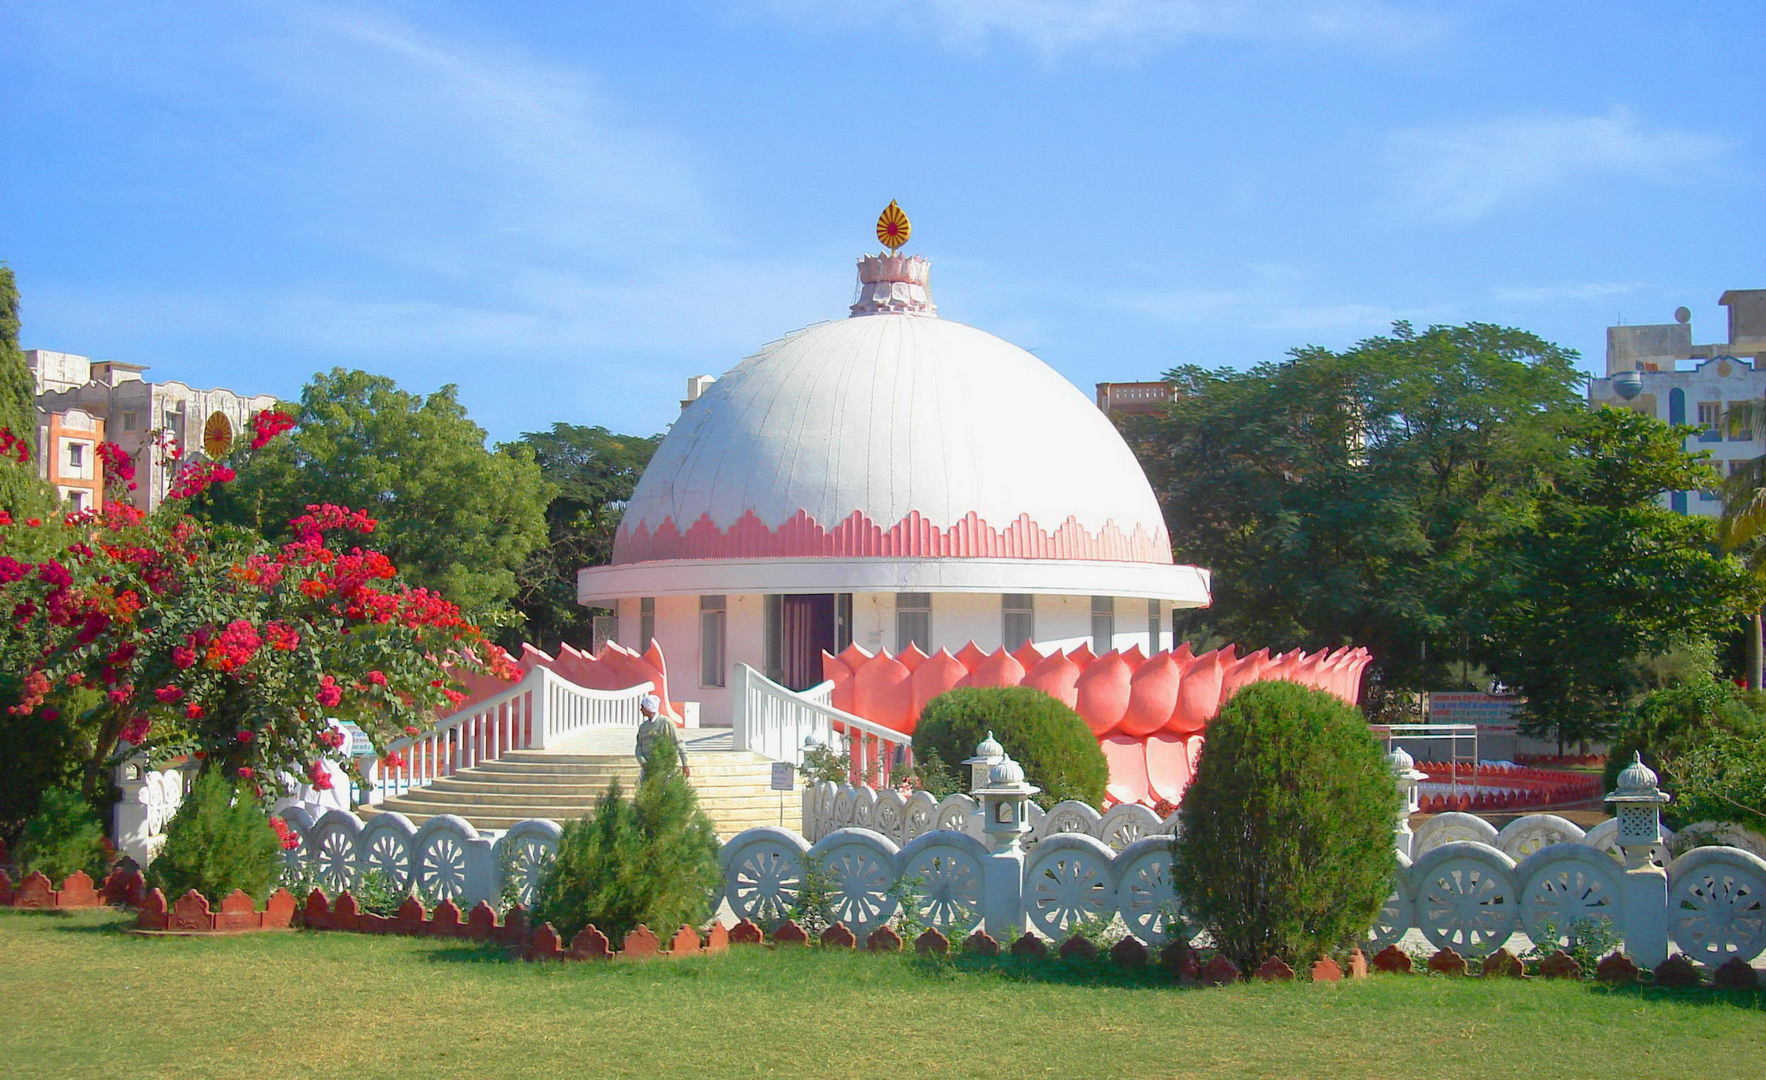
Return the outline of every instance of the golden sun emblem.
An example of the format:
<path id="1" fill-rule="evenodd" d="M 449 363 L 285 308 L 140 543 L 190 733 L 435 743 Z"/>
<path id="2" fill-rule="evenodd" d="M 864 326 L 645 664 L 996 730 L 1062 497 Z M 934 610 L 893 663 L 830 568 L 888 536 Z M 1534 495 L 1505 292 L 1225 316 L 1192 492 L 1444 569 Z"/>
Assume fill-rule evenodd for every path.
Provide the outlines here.
<path id="1" fill-rule="evenodd" d="M 892 200 L 881 214 L 877 222 L 876 235 L 880 242 L 893 251 L 898 249 L 907 243 L 911 234 L 911 224 L 907 215 L 901 209 L 896 201 Z"/>

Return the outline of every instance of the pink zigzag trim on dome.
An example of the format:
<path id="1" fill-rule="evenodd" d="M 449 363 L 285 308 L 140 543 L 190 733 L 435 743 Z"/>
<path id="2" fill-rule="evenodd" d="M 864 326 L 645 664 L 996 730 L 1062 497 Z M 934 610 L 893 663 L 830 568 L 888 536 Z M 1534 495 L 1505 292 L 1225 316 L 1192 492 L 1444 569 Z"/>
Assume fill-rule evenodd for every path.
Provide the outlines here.
<path id="1" fill-rule="evenodd" d="M 1095 534 L 1070 515 L 1052 534 L 1023 513 L 1004 529 L 992 525 L 972 511 L 945 529 L 913 511 L 888 530 L 856 509 L 830 531 L 802 509 L 776 528 L 768 528 L 751 509 L 726 529 L 716 525 L 708 514 L 702 515 L 683 532 L 670 516 L 653 528 L 648 522 L 621 529 L 615 541 L 614 564 L 679 559 L 724 559 L 780 557 L 1007 558 L 1110 561 L 1173 564 L 1168 535 L 1162 523 L 1150 534 L 1139 523 L 1127 534 L 1111 519 Z"/>

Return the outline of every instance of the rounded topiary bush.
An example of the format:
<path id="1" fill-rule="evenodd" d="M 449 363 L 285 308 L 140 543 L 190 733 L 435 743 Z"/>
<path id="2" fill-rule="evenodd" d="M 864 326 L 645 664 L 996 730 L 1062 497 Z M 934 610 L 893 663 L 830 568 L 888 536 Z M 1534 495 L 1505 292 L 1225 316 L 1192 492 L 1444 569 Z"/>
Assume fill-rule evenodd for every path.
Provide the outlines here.
<path id="1" fill-rule="evenodd" d="M 37 811 L 27 822 L 20 836 L 17 855 L 18 869 L 21 875 L 40 871 L 57 884 L 76 871 L 84 871 L 96 881 L 102 877 L 105 868 L 104 829 L 96 813 L 80 794 L 68 788 L 52 788 L 43 792 Z"/>
<path id="2" fill-rule="evenodd" d="M 1209 932 L 1219 950 L 1248 971 L 1273 955 L 1297 966 L 1364 939 L 1391 887 L 1395 863 L 1393 836 L 1399 804 L 1394 781 L 1381 747 L 1358 710 L 1325 693 L 1284 681 L 1249 685 L 1233 697 L 1208 726 L 1197 775 L 1182 801 L 1181 833 L 1174 845 L 1174 879 L 1186 911 Z"/>
<path id="3" fill-rule="evenodd" d="M 261 904 L 274 886 L 282 866 L 280 838 L 256 798 L 240 790 L 216 769 L 204 770 L 166 827 L 165 843 L 147 871 L 149 883 L 163 891 L 169 903 L 192 888 L 215 904 L 235 890 L 241 890 Z"/>
<path id="4" fill-rule="evenodd" d="M 1097 807 L 1103 802 L 1109 769 L 1094 735 L 1077 712 L 1042 691 L 1027 687 L 963 688 L 948 691 L 926 703 L 913 737 L 914 754 L 922 760 L 934 752 L 944 762 L 956 764 L 974 755 L 976 747 L 991 731 L 1006 753 L 1023 767 L 1028 781 L 1044 789 L 1039 798 L 1049 804 L 1071 798 Z M 966 790 L 967 775 L 957 778 Z"/>
<path id="5" fill-rule="evenodd" d="M 617 780 L 600 797 L 593 815 L 565 825 L 556 857 L 539 882 L 534 904 L 534 919 L 550 923 L 566 942 L 591 922 L 617 947 L 627 933 L 642 922 L 665 938 L 683 923 L 698 924 L 710 917 L 722 880 L 717 858 L 719 842 L 670 748 L 656 755 L 632 799 L 626 799 Z"/>

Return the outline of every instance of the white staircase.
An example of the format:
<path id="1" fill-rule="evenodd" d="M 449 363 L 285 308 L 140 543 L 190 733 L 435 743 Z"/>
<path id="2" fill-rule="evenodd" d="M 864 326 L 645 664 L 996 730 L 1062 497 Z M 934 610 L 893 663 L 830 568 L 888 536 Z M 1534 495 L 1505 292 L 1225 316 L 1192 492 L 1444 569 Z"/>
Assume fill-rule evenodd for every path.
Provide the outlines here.
<path id="1" fill-rule="evenodd" d="M 591 813 L 599 797 L 616 778 L 628 795 L 638 782 L 638 769 L 630 748 L 635 739 L 635 728 L 605 728 L 588 738 L 573 739 L 556 750 L 510 750 L 362 811 L 364 815 L 397 810 L 419 825 L 435 816 L 449 813 L 463 818 L 481 830 L 502 830 L 525 818 L 548 818 L 563 824 Z M 682 731 L 688 751 L 689 776 L 701 806 L 722 839 L 754 826 L 781 824 L 799 829 L 800 793 L 770 791 L 772 761 L 757 754 L 720 748 L 730 743 L 727 735 Z"/>

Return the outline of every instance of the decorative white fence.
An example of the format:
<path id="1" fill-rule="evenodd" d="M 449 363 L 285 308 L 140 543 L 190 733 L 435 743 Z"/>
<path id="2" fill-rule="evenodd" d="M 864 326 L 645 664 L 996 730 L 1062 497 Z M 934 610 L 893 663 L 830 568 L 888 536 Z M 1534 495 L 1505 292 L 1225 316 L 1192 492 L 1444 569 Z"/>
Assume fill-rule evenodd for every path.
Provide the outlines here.
<path id="1" fill-rule="evenodd" d="M 1049 830 L 1031 847 L 1003 853 L 963 830 L 933 827 L 901 843 L 873 828 L 836 827 L 815 841 L 779 828 L 750 829 L 723 844 L 723 896 L 737 916 L 771 926 L 796 904 L 810 859 L 827 879 L 830 917 L 862 937 L 897 914 L 904 896 L 920 920 L 957 936 L 985 923 L 991 934 L 1026 927 L 1059 939 L 1079 923 L 1120 918 L 1128 932 L 1152 946 L 1196 933 L 1172 884 L 1170 835 L 1142 835 L 1117 849 L 1089 832 Z M 1766 949 L 1766 859 L 1730 845 L 1696 848 L 1662 867 L 1629 868 L 1590 842 L 1606 825 L 1581 839 L 1547 844 L 1518 859 L 1488 842 L 1454 840 L 1432 846 L 1413 863 L 1399 854 L 1394 890 L 1370 936 L 1370 947 L 1383 947 L 1415 929 L 1431 942 L 1471 955 L 1485 955 L 1521 931 L 1538 943 L 1563 938 L 1580 919 L 1605 919 L 1641 962 L 1660 963 L 1669 941 L 1693 958 L 1714 965 L 1736 955 L 1750 961 Z M 484 836 L 462 819 L 442 815 L 417 828 L 400 814 L 379 814 L 367 823 L 349 812 L 332 811 L 315 821 L 295 807 L 286 814 L 303 845 L 288 857 L 331 893 L 357 887 L 364 873 L 378 871 L 392 887 L 466 905 L 507 896 L 527 903 L 557 848 L 562 829 L 552 820 L 523 821 L 498 837 Z M 1558 827 L 1542 819 L 1510 834 L 1511 847 L 1540 829 Z"/>
<path id="2" fill-rule="evenodd" d="M 420 788 L 461 769 L 495 759 L 511 750 L 542 749 L 577 731 L 604 726 L 635 726 L 640 722 L 639 701 L 654 688 L 650 682 L 614 691 L 591 690 L 574 684 L 542 666 L 535 666 L 518 682 L 503 691 L 443 719 L 428 731 L 395 741 L 386 750 L 398 754 L 403 763 L 390 767 L 379 761 L 367 760 L 361 770 L 373 803 Z"/>
<path id="3" fill-rule="evenodd" d="M 828 705 L 833 686 L 829 681 L 801 693 L 788 690 L 747 665 L 737 663 L 732 698 L 732 731 L 734 749 L 752 751 L 781 762 L 801 763 L 806 740 L 812 745 L 846 747 L 853 779 L 873 778 L 885 786 L 897 764 L 912 764 L 911 737 Z"/>
<path id="4" fill-rule="evenodd" d="M 901 845 L 935 829 L 962 831 L 981 837 L 981 804 L 969 794 L 957 793 L 938 801 L 922 790 L 906 796 L 896 789 L 822 783 L 807 784 L 803 792 L 803 835 L 813 843 L 839 828 L 854 827 L 872 829 Z M 1177 812 L 1164 819 L 1140 804 L 1120 804 L 1102 813 L 1085 803 L 1069 799 L 1045 811 L 1038 803 L 1029 803 L 1029 818 L 1032 828 L 1024 841 L 1027 847 L 1055 835 L 1076 834 L 1092 836 L 1118 852 L 1145 836 L 1174 834 Z"/>

